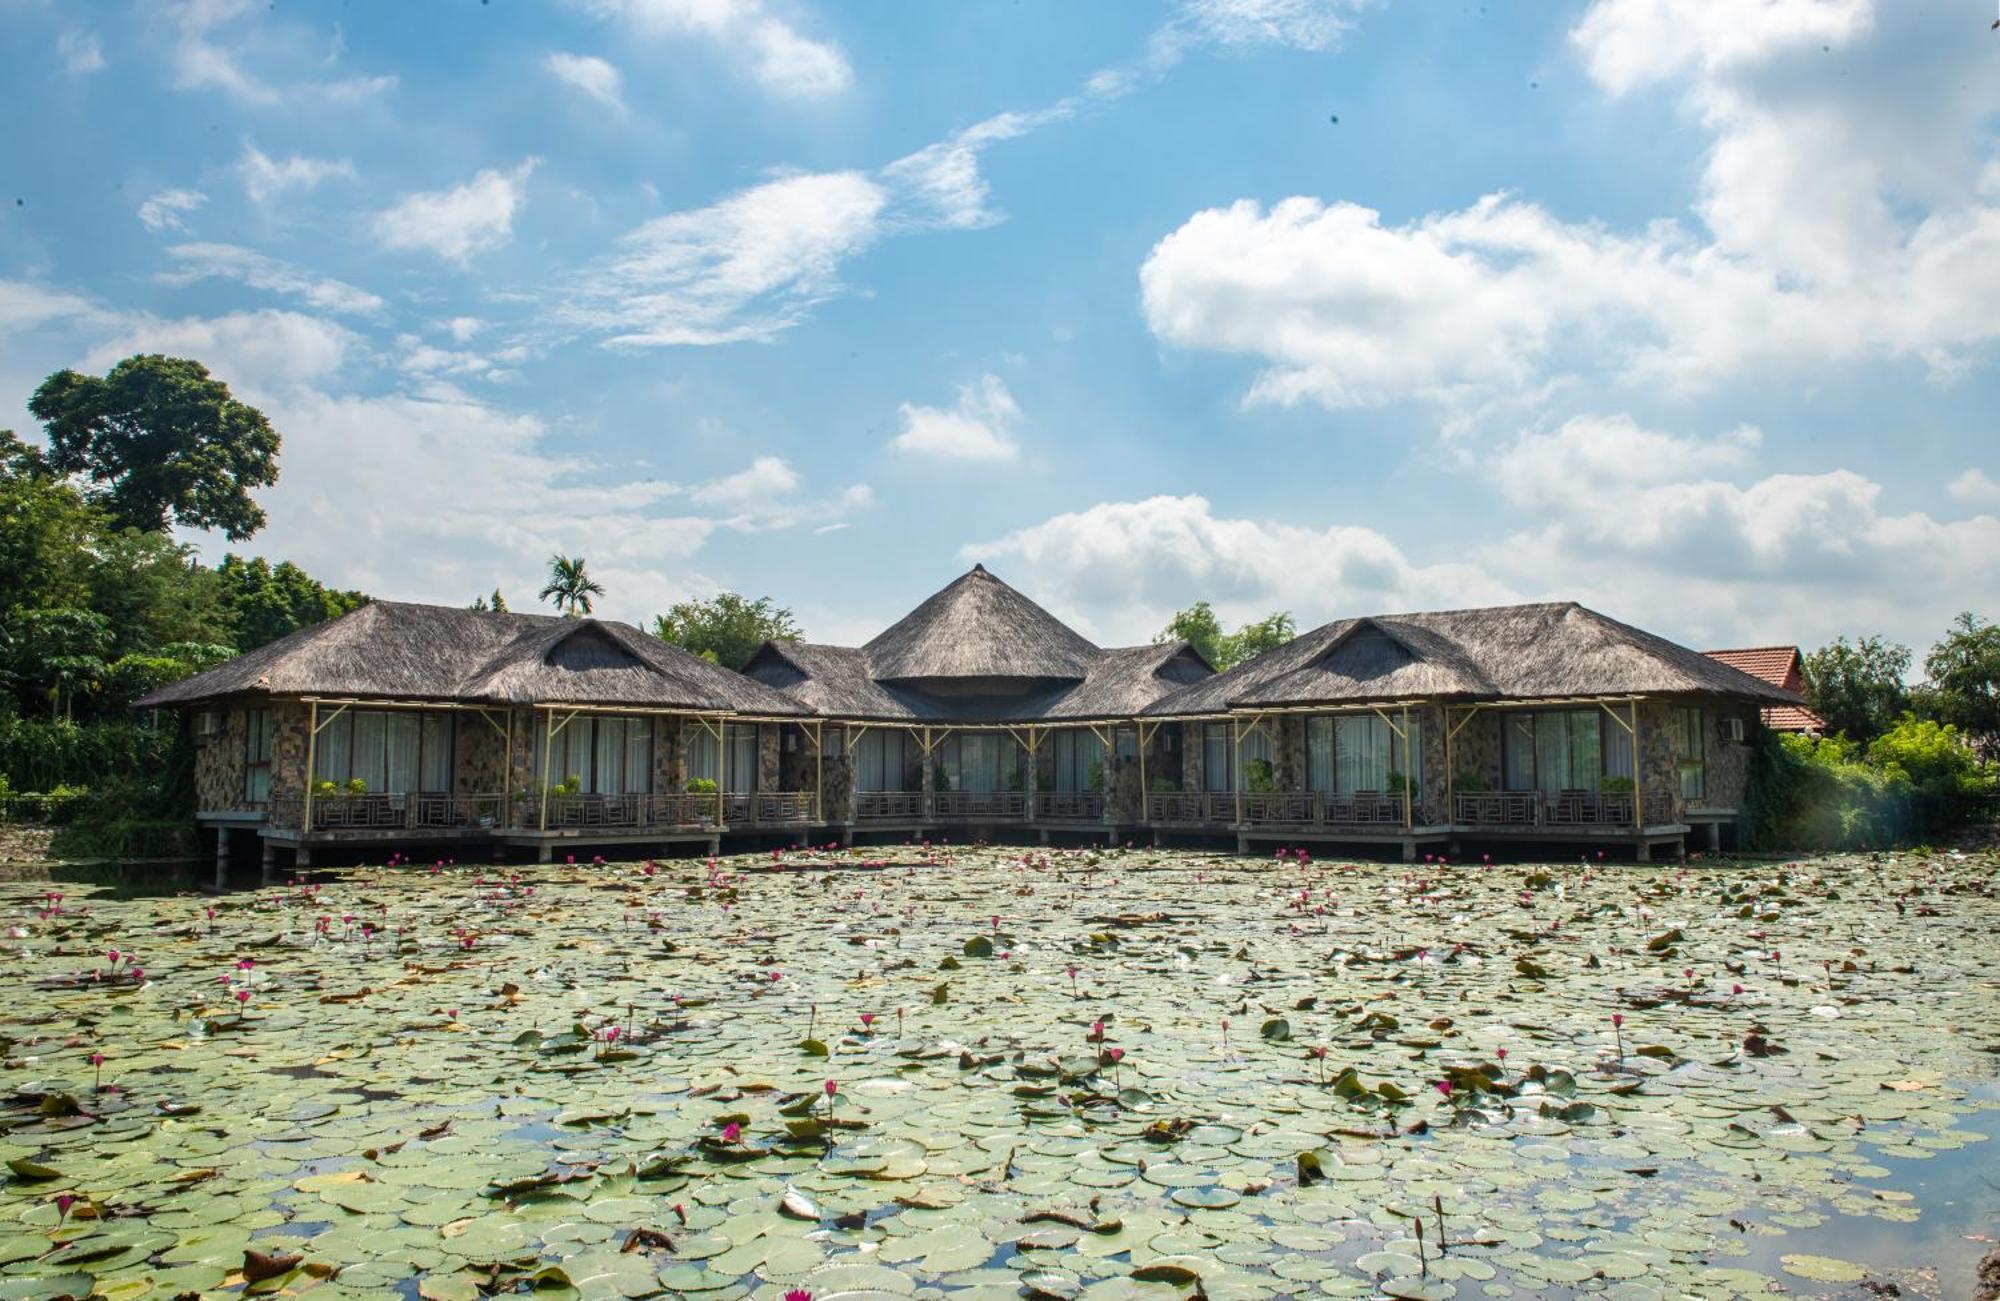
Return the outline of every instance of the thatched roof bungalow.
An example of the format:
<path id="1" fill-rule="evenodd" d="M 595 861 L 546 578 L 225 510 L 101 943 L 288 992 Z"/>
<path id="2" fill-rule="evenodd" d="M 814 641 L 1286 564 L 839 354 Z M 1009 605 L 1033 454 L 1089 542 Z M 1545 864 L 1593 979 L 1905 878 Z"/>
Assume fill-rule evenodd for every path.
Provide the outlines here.
<path id="1" fill-rule="evenodd" d="M 1797 692 L 1569 601 L 1338 619 L 1220 674 L 1185 642 L 1102 648 L 984 568 L 976 565 L 862 646 L 769 641 L 735 674 L 617 621 L 499 614 L 381 601 L 157 692 L 141 704 L 190 710 L 202 739 L 201 806 L 208 825 L 255 824 L 264 838 L 305 847 L 319 838 L 455 836 L 548 849 L 562 839 L 716 839 L 729 832 L 1086 832 L 1108 837 L 1231 834 L 1239 844 L 1325 840 L 1445 848 L 1467 837 L 1674 847 L 1693 829 L 1718 839 L 1741 805 L 1759 711 L 1797 707 Z"/>

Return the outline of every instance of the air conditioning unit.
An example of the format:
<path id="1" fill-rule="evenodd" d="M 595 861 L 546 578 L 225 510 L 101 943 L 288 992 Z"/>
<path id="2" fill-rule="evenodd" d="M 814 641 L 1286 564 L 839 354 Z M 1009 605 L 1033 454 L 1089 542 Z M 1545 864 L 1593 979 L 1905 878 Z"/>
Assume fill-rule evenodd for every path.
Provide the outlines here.
<path id="1" fill-rule="evenodd" d="M 1745 728 L 1743 719 L 1739 716 L 1730 716 L 1719 719 L 1719 729 L 1724 739 L 1731 742 L 1740 743 L 1745 740 Z"/>

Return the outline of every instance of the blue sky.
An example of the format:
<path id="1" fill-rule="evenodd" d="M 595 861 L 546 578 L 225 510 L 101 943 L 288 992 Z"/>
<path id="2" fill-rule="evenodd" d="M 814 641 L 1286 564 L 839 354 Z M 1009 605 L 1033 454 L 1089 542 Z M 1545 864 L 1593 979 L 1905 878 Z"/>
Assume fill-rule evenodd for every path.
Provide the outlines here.
<path id="1" fill-rule="evenodd" d="M 1592 0 L 1562 5 L 1281 0 L 853 6 L 802 0 L 439 0 L 415 6 L 192 0 L 135 4 L 0 0 L 0 93 L 14 127 L 0 143 L 0 423 L 32 432 L 24 401 L 44 373 L 152 349 L 199 357 L 272 417 L 286 443 L 259 551 L 382 596 L 462 603 L 496 586 L 526 607 L 552 550 L 583 554 L 609 590 L 603 611 L 642 621 L 678 597 L 729 588 L 789 604 L 815 639 L 859 641 L 977 559 L 1108 644 L 1145 640 L 1175 607 L 1207 597 L 1233 620 L 1289 608 L 1304 627 L 1347 614 L 1568 597 L 1697 645 L 1803 642 L 1877 631 L 1925 647 L 1960 608 L 2000 616 L 2000 41 L 1976 0 Z"/>

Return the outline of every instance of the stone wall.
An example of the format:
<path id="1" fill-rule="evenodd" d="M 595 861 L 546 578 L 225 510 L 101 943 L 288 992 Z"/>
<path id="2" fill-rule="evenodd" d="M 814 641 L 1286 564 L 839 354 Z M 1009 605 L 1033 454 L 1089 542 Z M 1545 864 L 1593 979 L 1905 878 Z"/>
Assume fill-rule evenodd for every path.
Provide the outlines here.
<path id="1" fill-rule="evenodd" d="M 1188 792 L 1201 792 L 1204 788 L 1203 738 L 1206 722 L 1183 722 L 1181 790 Z"/>
<path id="2" fill-rule="evenodd" d="M 271 792 L 276 801 L 301 796 L 307 780 L 308 706 L 297 701 L 275 701 L 270 704 L 272 733 L 271 750 Z"/>
<path id="3" fill-rule="evenodd" d="M 684 792 L 688 775 L 686 749 L 689 736 L 702 730 L 698 722 L 670 716 L 658 716 L 655 721 L 654 744 L 654 792 L 667 794 Z"/>
<path id="4" fill-rule="evenodd" d="M 781 755 L 779 725 L 769 724 L 757 724 L 757 744 L 758 766 L 756 785 L 758 791 L 774 792 L 786 789 L 782 784 Z"/>
<path id="5" fill-rule="evenodd" d="M 1305 787 L 1305 726 L 1304 715 L 1286 714 L 1267 717 L 1264 724 L 1268 733 L 1275 734 L 1272 747 L 1272 759 L 1275 790 L 1282 792 L 1297 792 Z"/>
<path id="6" fill-rule="evenodd" d="M 242 707 L 210 711 L 220 715 L 220 727 L 212 735 L 195 737 L 195 772 L 197 809 L 204 812 L 238 811 L 248 806 L 245 797 L 245 770 L 247 735 L 247 713 Z M 201 710 L 189 711 L 184 725 L 192 729 Z"/>
<path id="7" fill-rule="evenodd" d="M 1756 706 L 1717 698 L 1707 704 L 1705 721 L 1706 743 L 1706 793 L 1699 806 L 1707 809 L 1740 810 L 1745 797 L 1755 751 L 1754 742 L 1759 720 Z M 1744 741 L 1730 741 L 1722 735 L 1720 721 L 1733 717 L 1741 720 Z"/>
<path id="8" fill-rule="evenodd" d="M 478 712 L 458 711 L 454 714 L 454 758 L 453 791 L 460 795 L 481 795 L 503 792 L 506 788 L 506 739 L 500 729 L 507 725 L 504 711 L 492 713 L 492 722 Z"/>
<path id="9" fill-rule="evenodd" d="M 822 740 L 824 755 L 821 777 L 822 805 L 821 819 L 828 823 L 852 821 L 853 816 L 853 772 L 848 747 L 848 729 L 838 725 L 822 725 Z"/>

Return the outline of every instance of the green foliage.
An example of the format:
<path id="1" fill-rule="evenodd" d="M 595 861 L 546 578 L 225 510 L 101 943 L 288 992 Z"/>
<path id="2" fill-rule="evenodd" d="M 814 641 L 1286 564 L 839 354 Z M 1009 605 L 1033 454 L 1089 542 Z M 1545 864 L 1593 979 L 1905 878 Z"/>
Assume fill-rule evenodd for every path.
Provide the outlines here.
<path id="1" fill-rule="evenodd" d="M 368 598 L 360 592 L 327 588 L 289 561 L 273 566 L 262 557 L 243 559 L 229 553 L 214 570 L 231 640 L 239 652 L 246 652 L 299 629 L 339 617 L 365 604 Z"/>
<path id="2" fill-rule="evenodd" d="M 723 592 L 708 600 L 691 599 L 677 603 L 654 621 L 653 634 L 727 668 L 740 671 L 766 640 L 795 640 L 803 636 L 790 610 L 777 606 L 768 596 L 752 601 L 734 592 Z"/>
<path id="3" fill-rule="evenodd" d="M 489 596 L 476 596 L 468 608 L 476 611 L 500 613 L 509 613 L 509 608 L 500 589 L 496 587 Z"/>
<path id="4" fill-rule="evenodd" d="M 686 793 L 703 794 L 715 794 L 718 790 L 718 784 L 711 779 L 697 777 L 689 779 L 685 784 Z"/>
<path id="5" fill-rule="evenodd" d="M 1995 788 L 1993 767 L 1984 764 L 1956 726 L 1905 714 L 1897 725 L 1868 744 L 1867 760 L 1885 773 L 1899 776 L 1916 790 L 1927 795 L 1945 796 L 1985 794 Z"/>
<path id="6" fill-rule="evenodd" d="M 1781 735 L 1759 728 L 1745 800 L 1742 831 L 1745 843 L 1759 848 L 1822 849 L 1891 845 L 1907 838 L 1915 828 L 1914 787 L 1905 773 L 1876 767 L 1864 760 L 1861 745 L 1839 736 Z"/>
<path id="7" fill-rule="evenodd" d="M 12 717 L 0 717 L 0 772 L 17 791 L 46 791 L 63 784 L 94 788 L 110 780 L 149 769 L 162 752 L 171 747 L 174 728 L 156 728 L 133 721 L 102 721 L 84 724 L 62 719 Z"/>
<path id="8" fill-rule="evenodd" d="M 1904 680 L 1912 661 L 1909 648 L 1872 636 L 1851 643 L 1841 636 L 1831 644 L 1802 656 L 1802 675 L 1810 707 L 1826 722 L 1828 731 L 1865 743 L 1887 730 L 1909 706 L 1909 693 Z"/>
<path id="9" fill-rule="evenodd" d="M 1283 645 L 1297 635 L 1296 622 L 1289 612 L 1275 612 L 1261 620 L 1245 624 L 1232 634 L 1225 633 L 1209 601 L 1199 601 L 1194 605 L 1178 612 L 1154 639 L 1156 644 L 1179 640 L 1187 641 L 1219 672 Z"/>
<path id="10" fill-rule="evenodd" d="M 1926 712 L 1987 746 L 1989 755 L 2000 741 L 2000 625 L 1965 611 L 1926 656 L 1925 669 L 1928 680 L 1925 691 Z"/>
<path id="11" fill-rule="evenodd" d="M 148 353 L 122 360 L 102 379 L 66 369 L 49 376 L 30 399 L 29 409 L 44 425 L 50 439 L 46 465 L 56 473 L 82 475 L 116 527 L 161 533 L 171 524 L 198 529 L 221 529 L 232 541 L 248 538 L 262 528 L 267 518 L 248 490 L 275 484 L 280 437 L 262 412 L 239 401 L 198 362 Z"/>
<path id="12" fill-rule="evenodd" d="M 1244 766 L 1246 789 L 1254 793 L 1264 793 L 1276 791 L 1275 771 L 1271 761 L 1263 758 L 1256 758 L 1247 761 Z"/>
<path id="13" fill-rule="evenodd" d="M 593 596 L 603 595 L 606 589 L 587 575 L 585 558 L 554 554 L 549 561 L 550 578 L 538 595 L 540 599 L 551 602 L 566 617 L 577 617 L 593 612 Z"/>

